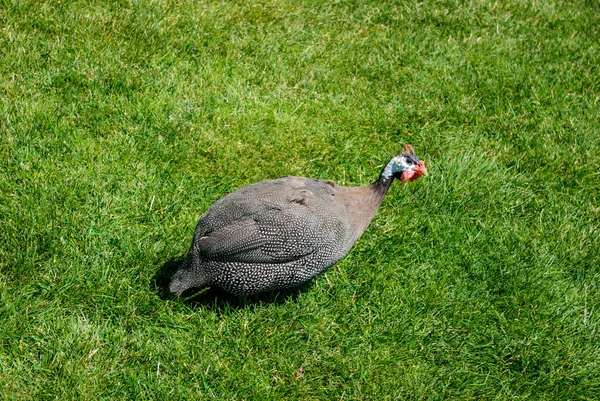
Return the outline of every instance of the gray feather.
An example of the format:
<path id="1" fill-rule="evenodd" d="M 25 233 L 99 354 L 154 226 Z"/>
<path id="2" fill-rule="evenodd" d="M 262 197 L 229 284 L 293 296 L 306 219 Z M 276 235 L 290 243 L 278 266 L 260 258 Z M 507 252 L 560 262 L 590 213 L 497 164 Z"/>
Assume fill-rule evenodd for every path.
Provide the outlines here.
<path id="1" fill-rule="evenodd" d="M 365 187 L 337 187 L 333 182 L 297 177 L 282 177 L 278 179 L 263 181 L 240 189 L 220 199 L 202 216 L 196 228 L 190 251 L 185 260 L 172 277 L 170 290 L 177 294 L 193 287 L 218 286 L 233 294 L 245 295 L 300 285 L 335 263 L 346 254 L 368 225 L 379 206 L 392 180 L 382 174 L 377 182 Z"/>

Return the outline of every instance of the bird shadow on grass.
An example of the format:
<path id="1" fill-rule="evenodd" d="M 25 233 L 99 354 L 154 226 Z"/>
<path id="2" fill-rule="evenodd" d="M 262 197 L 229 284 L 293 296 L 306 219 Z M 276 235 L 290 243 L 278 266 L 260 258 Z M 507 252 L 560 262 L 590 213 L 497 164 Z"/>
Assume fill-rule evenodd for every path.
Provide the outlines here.
<path id="1" fill-rule="evenodd" d="M 203 288 L 205 289 L 195 288 L 184 291 L 178 298 L 169 291 L 170 278 L 180 265 L 184 258 L 175 258 L 169 260 L 162 265 L 154 275 L 151 282 L 159 297 L 163 300 L 179 300 L 195 309 L 198 308 L 214 310 L 220 313 L 226 313 L 229 311 L 269 304 L 281 305 L 291 301 L 295 302 L 299 296 L 308 290 L 313 284 L 312 280 L 300 286 L 294 288 L 269 292 L 248 296 L 236 296 L 228 293 L 217 287 Z"/>

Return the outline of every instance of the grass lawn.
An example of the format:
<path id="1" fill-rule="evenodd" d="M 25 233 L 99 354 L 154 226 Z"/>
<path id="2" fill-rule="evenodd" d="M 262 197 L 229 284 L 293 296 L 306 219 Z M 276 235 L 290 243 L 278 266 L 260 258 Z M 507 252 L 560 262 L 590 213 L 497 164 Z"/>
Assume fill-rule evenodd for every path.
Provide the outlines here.
<path id="1" fill-rule="evenodd" d="M 6 1 L 0 3 L 0 400 L 513 400 L 600 400 L 600 9 L 596 1 L 314 1 L 265 0 L 253 1 Z M 344 260 L 300 289 L 240 299 L 212 290 L 183 298 L 169 297 L 163 288 L 174 265 L 186 254 L 198 217 L 217 199 L 242 186 L 283 175 L 299 175 L 333 180 L 342 185 L 365 185 L 375 180 L 383 165 L 407 143 L 412 143 L 431 175 L 406 185 L 394 184 L 370 227 Z"/>

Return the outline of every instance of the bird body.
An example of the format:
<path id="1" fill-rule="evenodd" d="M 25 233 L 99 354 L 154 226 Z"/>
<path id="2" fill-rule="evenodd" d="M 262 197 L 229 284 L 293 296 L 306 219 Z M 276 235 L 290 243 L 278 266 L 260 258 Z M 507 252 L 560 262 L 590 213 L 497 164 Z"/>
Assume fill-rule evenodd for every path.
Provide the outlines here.
<path id="1" fill-rule="evenodd" d="M 379 179 L 371 185 L 359 187 L 349 187 L 337 186 L 334 182 L 301 177 L 289 176 L 259 182 L 240 189 L 222 198 L 203 214 L 196 228 L 189 253 L 173 276 L 170 285 L 171 292 L 179 294 L 189 288 L 215 285 L 235 295 L 247 295 L 300 285 L 343 258 L 367 227 L 382 201 L 393 179 L 393 173 L 386 175 L 384 170 Z M 423 163 L 416 158 L 413 151 L 414 166 L 420 163 L 422 169 L 418 176 L 426 171 Z"/>

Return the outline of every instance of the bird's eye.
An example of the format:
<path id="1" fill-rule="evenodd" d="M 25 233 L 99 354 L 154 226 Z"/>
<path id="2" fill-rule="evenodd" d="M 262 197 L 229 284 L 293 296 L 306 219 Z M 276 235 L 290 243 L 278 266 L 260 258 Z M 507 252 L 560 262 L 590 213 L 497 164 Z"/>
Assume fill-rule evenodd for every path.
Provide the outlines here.
<path id="1" fill-rule="evenodd" d="M 409 165 L 409 166 L 414 164 L 413 160 L 409 159 L 411 158 L 406 158 L 405 160 L 407 165 Z"/>

